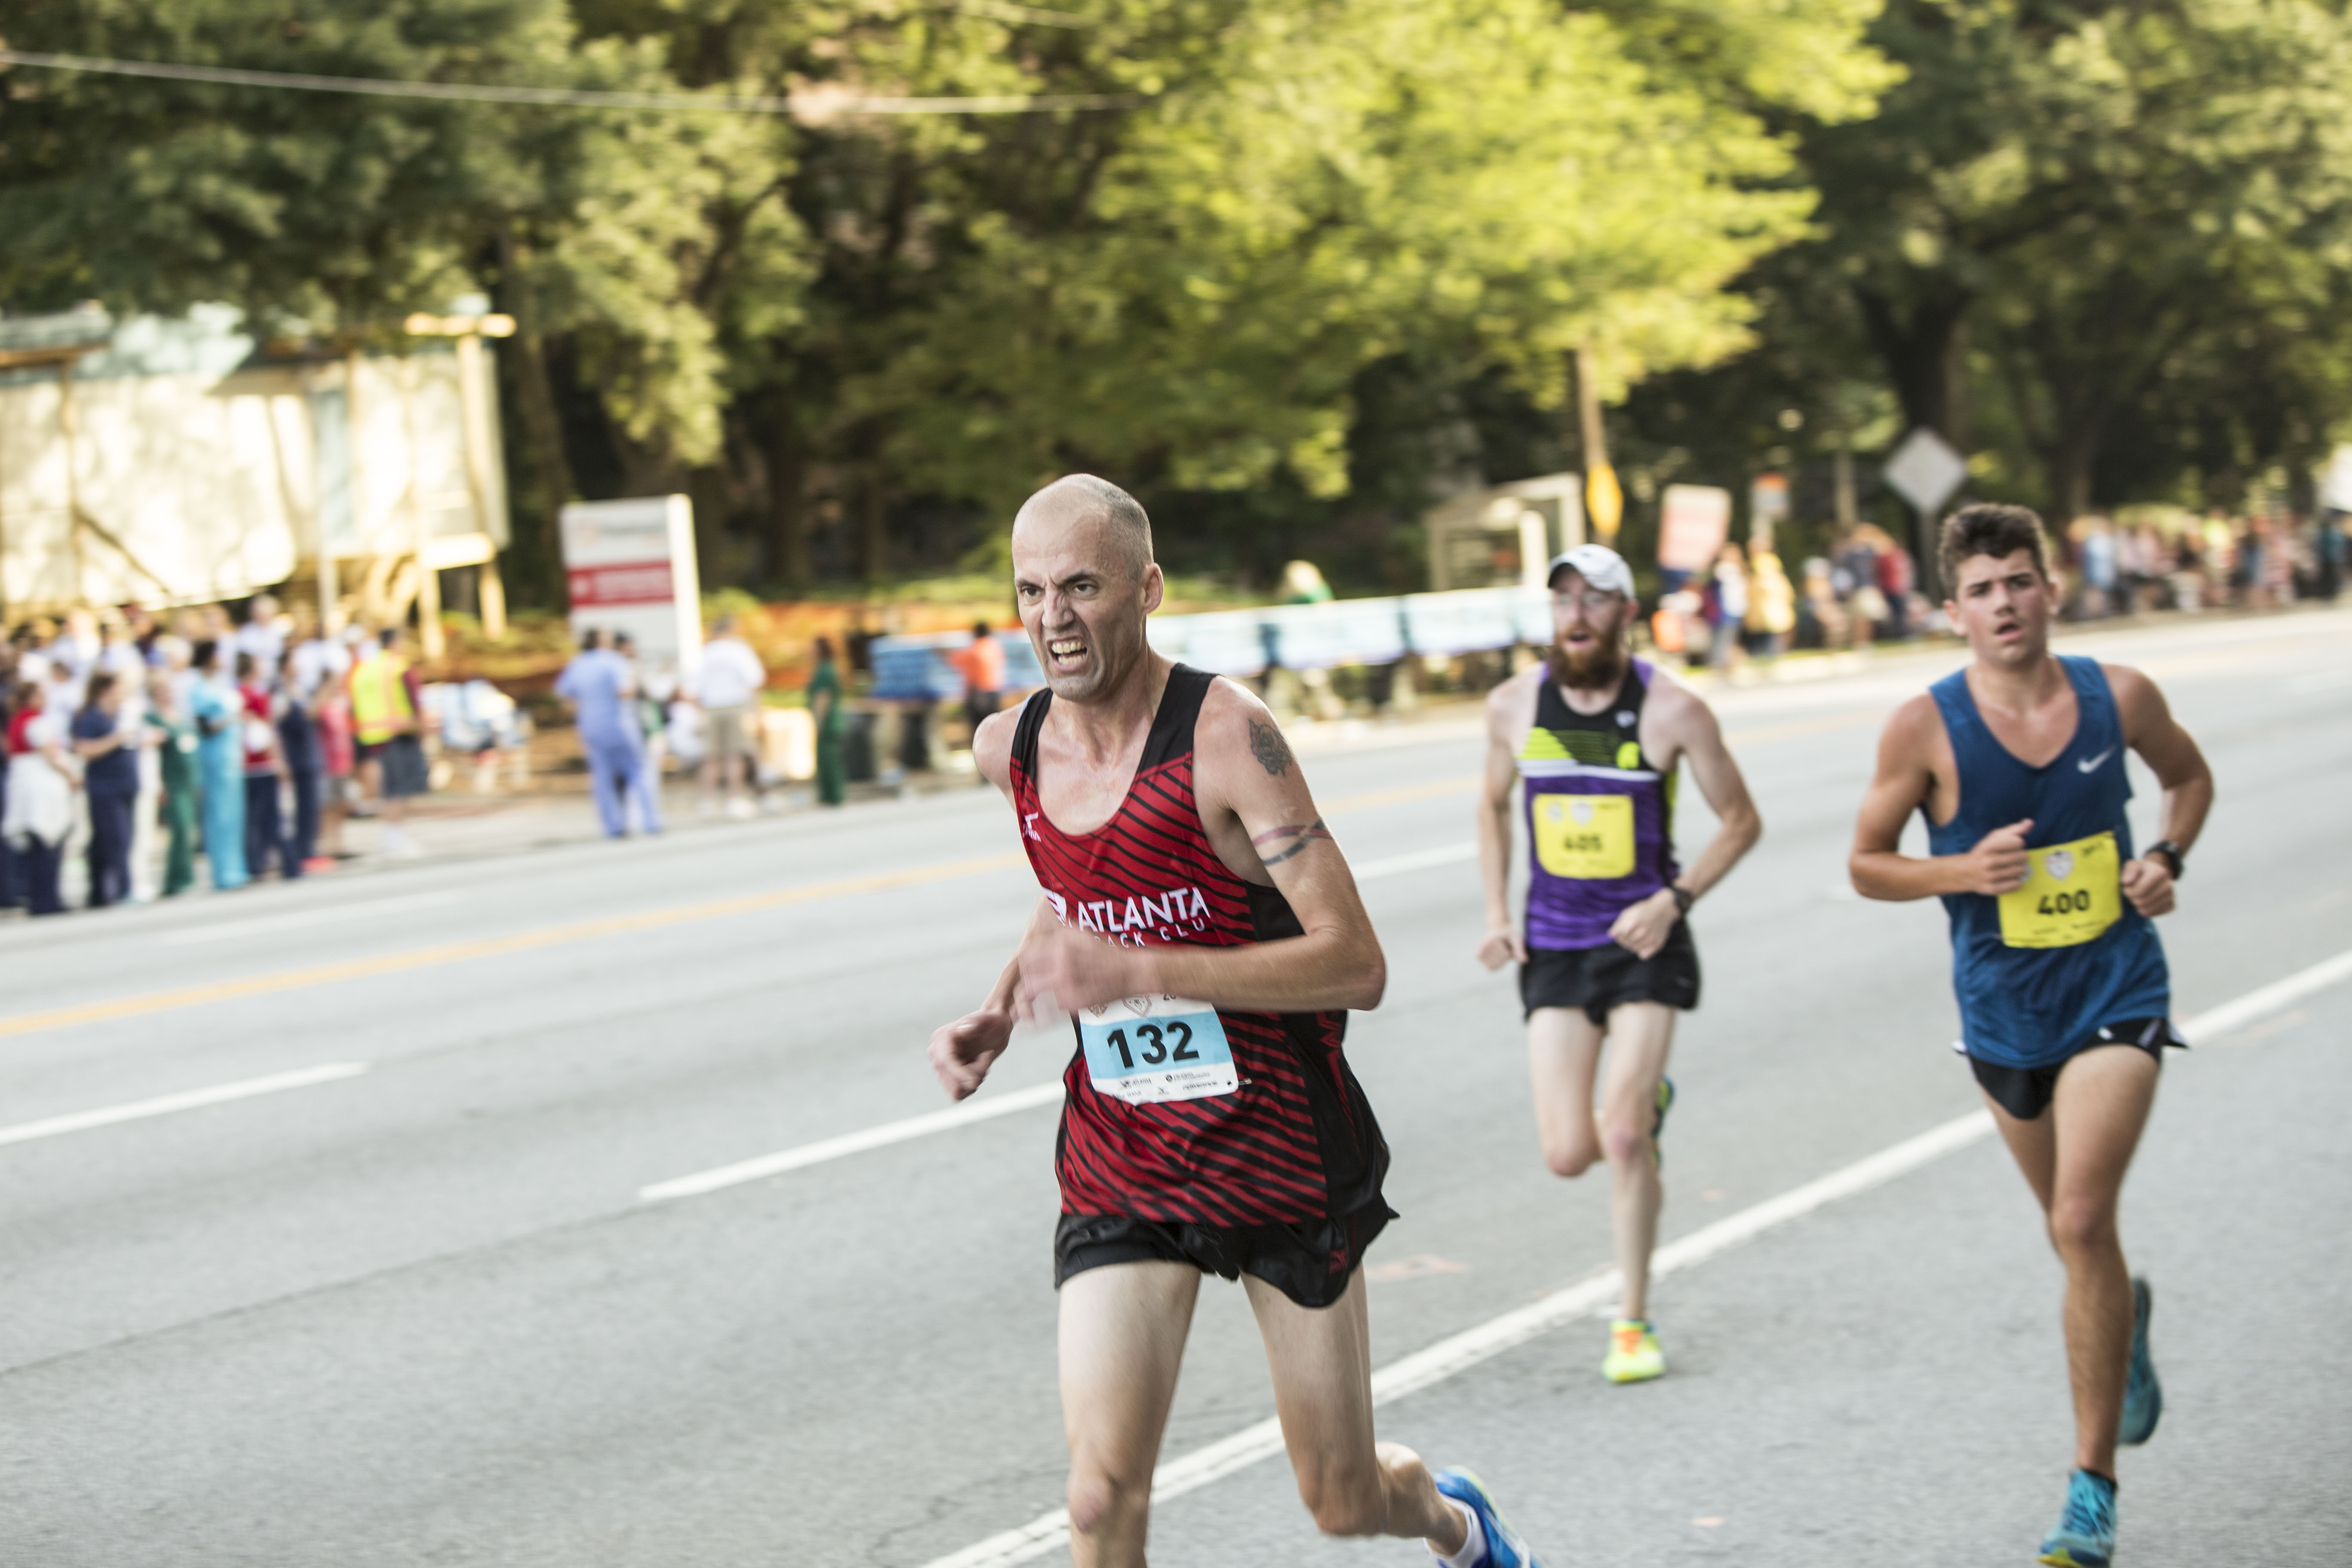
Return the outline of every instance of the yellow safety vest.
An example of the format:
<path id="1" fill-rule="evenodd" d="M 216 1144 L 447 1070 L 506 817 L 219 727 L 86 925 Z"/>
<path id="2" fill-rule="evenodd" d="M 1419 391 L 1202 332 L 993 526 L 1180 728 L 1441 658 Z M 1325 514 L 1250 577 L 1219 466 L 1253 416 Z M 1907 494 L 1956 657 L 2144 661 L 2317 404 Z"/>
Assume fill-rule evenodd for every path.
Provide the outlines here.
<path id="1" fill-rule="evenodd" d="M 350 682 L 352 719 L 356 739 L 364 745 L 382 744 L 406 727 L 396 727 L 396 721 L 415 717 L 404 678 L 407 662 L 387 652 L 378 651 L 354 667 Z"/>

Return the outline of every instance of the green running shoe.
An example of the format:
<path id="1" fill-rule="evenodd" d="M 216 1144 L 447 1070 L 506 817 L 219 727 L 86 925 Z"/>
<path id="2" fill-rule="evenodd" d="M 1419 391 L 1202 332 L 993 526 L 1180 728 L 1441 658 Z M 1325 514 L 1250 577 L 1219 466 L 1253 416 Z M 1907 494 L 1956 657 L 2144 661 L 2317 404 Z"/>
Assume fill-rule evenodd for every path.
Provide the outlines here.
<path id="1" fill-rule="evenodd" d="M 1667 1368 L 1653 1326 L 1647 1320 L 1617 1319 L 1612 1321 L 1609 1348 L 1604 1357 L 1603 1373 L 1609 1382 L 1620 1384 L 1651 1380 L 1662 1376 Z"/>

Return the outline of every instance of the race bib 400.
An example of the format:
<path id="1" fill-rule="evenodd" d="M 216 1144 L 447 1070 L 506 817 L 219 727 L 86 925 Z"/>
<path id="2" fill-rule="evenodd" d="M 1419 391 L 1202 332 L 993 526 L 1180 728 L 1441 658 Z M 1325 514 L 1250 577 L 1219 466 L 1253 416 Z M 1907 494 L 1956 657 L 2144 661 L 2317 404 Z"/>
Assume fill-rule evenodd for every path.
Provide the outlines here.
<path id="1" fill-rule="evenodd" d="M 1538 863 L 1553 877 L 1580 879 L 1614 879 L 1631 875 L 1634 868 L 1636 849 L 1633 797 L 1627 795 L 1587 795 L 1538 794 L 1532 803 L 1534 848 Z"/>
<path id="2" fill-rule="evenodd" d="M 1239 1084 L 1230 1046 L 1214 1008 L 1204 1003 L 1166 995 L 1126 998 L 1080 1012 L 1076 1021 L 1091 1083 L 1097 1091 L 1134 1104 L 1194 1100 L 1234 1093 Z"/>
<path id="3" fill-rule="evenodd" d="M 2003 944 L 2019 948 L 2050 948 L 2077 945 L 2095 939 L 2121 918 L 2120 857 L 2114 833 L 2105 832 L 2062 845 L 2027 849 L 2031 873 L 2025 886 L 1998 900 Z"/>

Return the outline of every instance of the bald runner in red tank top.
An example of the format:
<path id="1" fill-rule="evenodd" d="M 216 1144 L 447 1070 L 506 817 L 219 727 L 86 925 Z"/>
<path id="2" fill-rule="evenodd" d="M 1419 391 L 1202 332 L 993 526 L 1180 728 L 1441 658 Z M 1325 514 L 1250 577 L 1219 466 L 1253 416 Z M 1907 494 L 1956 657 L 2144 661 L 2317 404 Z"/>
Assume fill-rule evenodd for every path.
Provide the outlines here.
<path id="1" fill-rule="evenodd" d="M 1065 1215 L 1128 1216 L 1177 1225 L 1240 1226 L 1321 1221 L 1378 1205 L 1388 1153 L 1368 1102 L 1342 1056 L 1346 1013 L 1270 1014 L 1213 1009 L 1215 1030 L 1155 1025 L 1198 1005 L 1173 998 L 1135 998 L 1073 1019 L 1082 1043 L 1065 1074 L 1066 1099 L 1056 1163 Z M 1280 891 L 1236 877 L 1213 849 L 1193 797 L 1193 724 L 1214 677 L 1180 665 L 1172 670 L 1126 798 L 1109 820 L 1093 833 L 1068 835 L 1053 825 L 1039 803 L 1037 736 L 1053 696 L 1038 691 L 1020 713 L 1009 766 L 1024 847 L 1045 894 L 1062 922 L 1128 947 L 1173 943 L 1226 947 L 1301 935 L 1301 925 Z M 1223 1072 L 1205 1037 L 1221 1029 L 1233 1068 Z M 1144 1028 L 1107 1029 L 1112 1011 Z M 1094 1068 L 1085 1043 L 1090 1025 L 1098 1039 Z M 1169 1071 L 1153 1079 L 1142 1068 L 1165 1065 Z"/>

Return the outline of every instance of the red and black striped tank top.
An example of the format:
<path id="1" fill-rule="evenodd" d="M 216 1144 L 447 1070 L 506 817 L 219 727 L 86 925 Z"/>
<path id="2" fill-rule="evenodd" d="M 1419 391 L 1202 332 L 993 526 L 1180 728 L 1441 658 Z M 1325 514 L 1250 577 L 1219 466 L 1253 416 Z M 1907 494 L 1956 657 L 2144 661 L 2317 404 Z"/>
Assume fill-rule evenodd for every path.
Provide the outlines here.
<path id="1" fill-rule="evenodd" d="M 1098 1092 L 1080 1050 L 1065 1072 L 1066 1101 L 1056 1161 L 1065 1214 L 1114 1215 L 1212 1226 L 1255 1225 L 1341 1216 L 1379 1199 L 1389 1155 L 1367 1100 L 1342 1057 L 1345 1012 L 1283 1015 L 1218 1010 L 1240 1083 L 1236 1091 L 1201 1099 L 1138 1104 Z M 1090 834 L 1067 835 L 1054 826 L 1039 803 L 1037 741 L 1052 693 L 1034 693 L 1018 718 L 1010 775 L 1024 845 L 1040 885 L 1065 923 L 1129 947 L 1171 942 L 1225 947 L 1302 934 L 1299 922 L 1280 891 L 1240 879 L 1217 857 L 1200 818 L 1193 789 L 1194 723 L 1213 676 L 1179 665 L 1172 669 L 1127 796 L 1109 820 Z"/>

